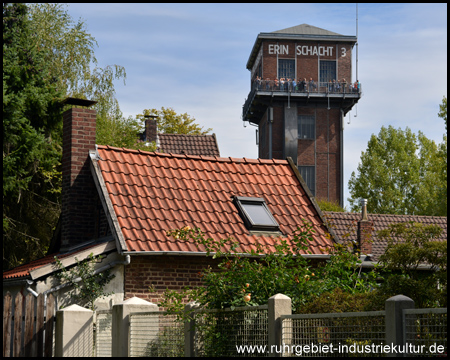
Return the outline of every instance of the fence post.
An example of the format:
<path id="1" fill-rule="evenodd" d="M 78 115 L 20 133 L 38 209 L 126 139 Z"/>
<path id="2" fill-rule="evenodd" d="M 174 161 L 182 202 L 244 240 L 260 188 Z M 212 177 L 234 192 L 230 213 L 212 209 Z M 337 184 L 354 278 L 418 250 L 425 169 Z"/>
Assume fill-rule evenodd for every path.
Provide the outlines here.
<path id="1" fill-rule="evenodd" d="M 402 295 L 396 295 L 386 300 L 385 305 L 385 317 L 386 339 L 386 344 L 392 347 L 396 346 L 394 351 L 386 355 L 390 357 L 404 357 L 406 352 L 403 348 L 404 342 L 403 309 L 413 309 L 415 306 L 413 300 L 406 296 Z"/>
<path id="2" fill-rule="evenodd" d="M 74 304 L 56 312 L 55 349 L 55 357 L 93 357 L 93 311 Z"/>
<path id="3" fill-rule="evenodd" d="M 139 312 L 159 311 L 159 307 L 155 304 L 139 298 L 134 297 L 113 306 L 112 315 L 112 357 L 129 357 L 130 338 L 129 335 L 130 313 Z"/>
<path id="4" fill-rule="evenodd" d="M 195 357 L 195 319 L 193 318 L 184 322 L 184 353 L 185 357 Z M 195 308 L 199 308 L 199 303 L 193 301 L 185 305 L 184 310 L 185 314 L 192 311 Z"/>
<path id="5" fill-rule="evenodd" d="M 282 294 L 276 294 L 268 299 L 268 346 L 269 356 L 280 357 L 283 355 L 282 332 L 282 323 L 280 317 L 282 315 L 292 315 L 291 298 Z"/>

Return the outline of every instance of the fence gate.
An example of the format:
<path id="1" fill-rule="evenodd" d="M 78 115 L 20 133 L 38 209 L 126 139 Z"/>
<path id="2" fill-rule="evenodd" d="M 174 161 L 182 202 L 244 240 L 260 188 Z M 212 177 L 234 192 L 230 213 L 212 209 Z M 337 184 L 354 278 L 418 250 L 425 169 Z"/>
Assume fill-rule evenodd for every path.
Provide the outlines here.
<path id="1" fill-rule="evenodd" d="M 14 300 L 9 292 L 4 296 L 3 321 L 3 357 L 51 357 L 53 352 L 54 323 L 55 319 L 55 300 L 52 294 L 49 294 L 45 300 L 45 294 L 40 294 L 36 299 L 31 293 L 25 297 L 20 293 L 17 294 Z"/>

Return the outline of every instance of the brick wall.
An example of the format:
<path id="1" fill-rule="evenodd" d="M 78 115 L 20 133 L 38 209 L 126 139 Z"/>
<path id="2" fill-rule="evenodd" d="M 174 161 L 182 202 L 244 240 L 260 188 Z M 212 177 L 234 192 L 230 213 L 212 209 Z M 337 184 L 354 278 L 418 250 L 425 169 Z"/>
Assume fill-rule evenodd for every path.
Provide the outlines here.
<path id="1" fill-rule="evenodd" d="M 277 76 L 277 59 L 296 59 L 296 75 L 298 79 L 306 78 L 308 82 L 311 77 L 315 82 L 319 81 L 318 77 L 319 73 L 318 63 L 319 55 L 297 55 L 296 46 L 317 46 L 332 47 L 332 54 L 319 56 L 321 60 L 338 60 L 337 76 L 340 81 L 344 78 L 349 82 L 351 81 L 351 68 L 352 48 L 351 44 L 326 42 L 304 41 L 268 41 L 263 41 L 263 78 L 274 80 Z M 277 45 L 281 47 L 288 47 L 288 54 L 269 54 L 269 45 Z"/>
<path id="2" fill-rule="evenodd" d="M 62 169 L 62 231 L 61 250 L 63 250 L 86 241 L 96 236 L 96 222 L 95 215 L 98 213 L 96 199 L 97 193 L 90 169 L 89 150 L 95 149 L 96 129 L 96 111 L 91 109 L 74 107 L 64 112 L 63 117 L 63 146 Z"/>
<path id="3" fill-rule="evenodd" d="M 214 268 L 218 262 L 203 255 L 199 256 L 181 256 L 162 255 L 158 256 L 132 256 L 130 264 L 125 267 L 125 299 L 135 296 L 154 303 L 159 303 L 166 288 L 173 290 L 180 290 L 187 286 L 198 286 L 202 284 L 202 280 L 199 275 L 201 271 L 209 265 Z M 151 292 L 148 288 L 152 288 Z"/>
<path id="4" fill-rule="evenodd" d="M 145 141 L 150 142 L 156 142 L 157 138 L 157 123 L 156 119 L 146 119 L 145 122 Z"/>
<path id="5" fill-rule="evenodd" d="M 180 291 L 186 286 L 202 286 L 202 280 L 199 273 L 208 266 L 217 269 L 217 265 L 221 261 L 216 259 L 208 258 L 204 255 L 196 256 L 156 255 L 158 256 L 132 256 L 130 265 L 125 266 L 125 283 L 124 300 L 135 296 L 146 300 L 156 304 L 162 300 L 164 291 L 167 289 Z M 311 267 L 317 267 L 322 260 L 311 260 Z"/>
<path id="6" fill-rule="evenodd" d="M 374 229 L 372 221 L 362 220 L 361 219 L 358 223 L 357 234 L 357 239 L 359 248 L 363 254 L 367 255 L 368 254 L 372 254 L 372 242 L 373 244 L 372 235 L 373 229 Z"/>

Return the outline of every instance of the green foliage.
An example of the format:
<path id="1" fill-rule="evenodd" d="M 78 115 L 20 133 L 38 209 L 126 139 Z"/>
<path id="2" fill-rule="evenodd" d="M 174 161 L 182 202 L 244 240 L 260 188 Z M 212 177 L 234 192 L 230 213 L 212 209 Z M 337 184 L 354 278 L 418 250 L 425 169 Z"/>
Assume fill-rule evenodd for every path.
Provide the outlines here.
<path id="1" fill-rule="evenodd" d="M 329 201 L 325 199 L 317 199 L 317 204 L 318 204 L 321 211 L 325 211 L 342 212 L 346 212 L 346 209 L 342 208 L 337 201 Z"/>
<path id="2" fill-rule="evenodd" d="M 394 128 L 390 125 L 388 128 L 382 127 L 378 136 L 372 135 L 366 151 L 362 153 L 357 175 L 353 171 L 349 183 L 351 198 L 348 199 L 352 207 L 351 211 L 359 211 L 359 198 L 368 198 L 368 209 L 373 213 L 397 214 L 436 215 L 445 215 L 443 207 L 439 205 L 445 192 L 445 200 L 447 191 L 446 179 L 442 176 L 443 158 L 439 154 L 438 146 L 434 141 L 427 139 L 420 131 L 417 137 L 408 127 L 404 130 Z"/>
<path id="3" fill-rule="evenodd" d="M 410 222 L 408 223 L 392 224 L 387 229 L 379 231 L 378 235 L 381 240 L 388 242 L 388 247 L 379 260 L 380 266 L 377 270 L 384 280 L 374 297 L 374 302 L 384 300 L 399 293 L 414 299 L 416 308 L 427 307 L 446 307 L 447 301 L 447 242 L 435 240 L 442 234 L 442 229 L 435 225 L 426 225 Z M 427 266 L 429 270 L 420 270 L 423 265 Z"/>
<path id="4" fill-rule="evenodd" d="M 113 81 L 127 77 L 124 67 L 117 65 L 109 65 L 104 68 L 97 67 L 98 62 L 95 56 L 95 48 L 98 44 L 94 37 L 88 31 L 86 25 L 81 19 L 75 21 L 68 12 L 66 4 L 54 3 L 35 3 L 30 5 L 30 19 L 36 36 L 35 40 L 39 48 L 52 50 L 47 53 L 46 62 L 51 66 L 52 74 L 55 78 L 59 88 L 68 96 L 80 98 L 86 98 L 97 101 L 95 107 L 99 115 L 103 117 L 107 114 L 116 114 L 120 111 L 117 103 Z"/>
<path id="5" fill-rule="evenodd" d="M 57 85 L 57 78 L 51 74 L 51 66 L 45 61 L 50 51 L 36 45 L 35 38 L 36 34 L 33 25 L 28 18 L 28 7 L 23 4 L 4 4 L 3 3 L 3 261 L 3 269 L 10 268 L 35 256 L 44 255 L 47 244 L 40 241 L 41 237 L 50 236 L 51 232 L 46 226 L 48 221 L 52 222 L 58 207 L 58 189 L 60 185 L 58 168 L 61 154 L 60 139 L 60 101 L 63 95 Z"/>
<path id="6" fill-rule="evenodd" d="M 98 117 L 97 122 L 96 143 L 99 144 L 132 149 L 138 149 L 148 151 L 156 151 L 156 143 L 153 142 L 147 145 L 143 142 L 138 142 L 140 136 L 142 125 L 139 121 L 131 118 L 126 119 L 122 117 L 118 117 L 112 118 L 107 116 L 105 117 Z"/>
<path id="7" fill-rule="evenodd" d="M 372 276 L 361 273 L 361 263 L 357 254 L 353 254 L 344 246 L 335 246 L 330 260 L 324 265 L 314 269 L 309 260 L 300 254 L 306 252 L 315 232 L 310 223 L 304 221 L 294 233 L 290 245 L 282 238 L 274 239 L 274 251 L 269 251 L 261 246 L 256 244 L 256 250 L 249 251 L 240 249 L 238 243 L 232 239 L 226 239 L 216 242 L 211 239 L 205 239 L 204 234 L 198 229 L 185 228 L 171 231 L 168 235 L 182 241 L 191 241 L 206 248 L 207 256 L 213 254 L 213 258 L 220 259 L 216 270 L 210 267 L 199 273 L 203 280 L 204 286 L 195 288 L 186 288 L 181 292 L 166 290 L 165 297 L 160 305 L 172 312 L 178 312 L 183 309 L 184 300 L 196 301 L 206 308 L 222 308 L 250 305 L 256 306 L 266 304 L 269 298 L 279 292 L 291 297 L 293 309 L 297 309 L 303 306 L 322 293 L 330 291 L 338 286 L 348 293 L 363 293 L 370 290 L 375 280 Z"/>
<path id="8" fill-rule="evenodd" d="M 439 200 L 437 205 L 438 213 L 447 216 L 447 99 L 444 95 L 438 116 L 444 120 L 446 132 L 443 136 L 443 142 L 439 146 L 439 154 L 438 152 L 439 160 L 439 166 L 438 170 L 439 178 L 442 179 L 442 184 L 438 191 Z"/>
<path id="9" fill-rule="evenodd" d="M 297 310 L 297 313 L 305 314 L 322 313 L 360 312 L 365 311 L 384 310 L 384 306 L 382 309 L 372 308 L 368 308 L 372 294 L 371 292 L 357 293 L 352 293 L 346 292 L 337 286 L 333 290 L 325 292 L 314 298 Z"/>
<path id="10" fill-rule="evenodd" d="M 161 110 L 153 109 L 144 109 L 142 114 L 137 115 L 136 118 L 142 120 L 144 117 L 144 115 L 157 115 L 157 125 L 159 133 L 172 134 L 180 134 L 201 135 L 205 135 L 212 131 L 211 127 L 203 131 L 203 127 L 195 123 L 195 119 L 186 113 L 182 114 L 178 114 L 171 108 L 166 108 L 162 107 Z"/>
<path id="11" fill-rule="evenodd" d="M 129 132 L 128 124 L 123 119 L 115 96 L 114 81 L 126 77 L 125 69 L 117 65 L 109 65 L 104 68 L 98 67 L 94 52 L 97 43 L 81 19 L 75 22 L 63 4 L 3 4 L 3 11 L 3 234 L 3 269 L 8 269 L 43 256 L 47 250 L 60 213 L 62 138 L 61 100 L 68 96 L 97 100 L 96 108 L 98 115 L 100 132 L 112 129 L 115 142 L 110 145 L 120 146 L 120 138 Z M 145 148 L 143 144 L 135 147 Z"/>
<path id="12" fill-rule="evenodd" d="M 56 277 L 60 279 L 64 283 L 69 283 L 73 288 L 71 291 L 71 296 L 75 303 L 78 302 L 78 305 L 85 306 L 93 311 L 95 310 L 94 303 L 96 299 L 111 295 L 113 292 L 106 293 L 103 288 L 116 276 L 112 275 L 110 269 L 104 271 L 96 274 L 95 271 L 95 265 L 103 258 L 99 256 L 95 257 L 92 252 L 87 258 L 79 262 L 76 257 L 77 265 L 68 270 L 65 267 L 57 257 L 55 257 L 56 267 L 61 271 L 56 273 Z"/>

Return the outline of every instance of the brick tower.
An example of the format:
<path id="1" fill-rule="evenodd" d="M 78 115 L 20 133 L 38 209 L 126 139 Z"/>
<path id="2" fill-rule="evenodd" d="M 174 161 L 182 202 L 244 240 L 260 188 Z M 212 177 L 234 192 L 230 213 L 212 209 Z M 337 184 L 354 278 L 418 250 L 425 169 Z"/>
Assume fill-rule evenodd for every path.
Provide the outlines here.
<path id="1" fill-rule="evenodd" d="M 292 158 L 313 195 L 317 198 L 337 202 L 343 207 L 343 118 L 361 98 L 361 87 L 357 80 L 352 78 L 352 50 L 357 41 L 356 36 L 346 36 L 305 24 L 269 33 L 260 33 L 257 38 L 253 47 L 246 67 L 251 73 L 251 90 L 244 104 L 242 120 L 258 126 L 259 157 L 284 159 L 288 156 Z"/>

